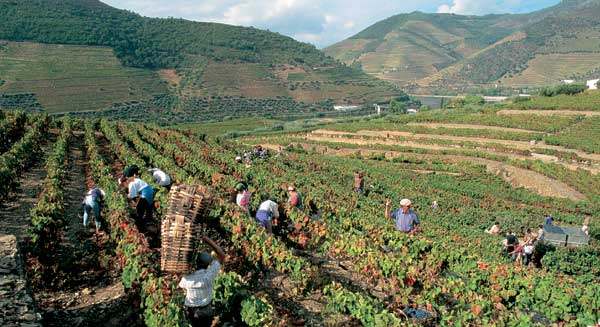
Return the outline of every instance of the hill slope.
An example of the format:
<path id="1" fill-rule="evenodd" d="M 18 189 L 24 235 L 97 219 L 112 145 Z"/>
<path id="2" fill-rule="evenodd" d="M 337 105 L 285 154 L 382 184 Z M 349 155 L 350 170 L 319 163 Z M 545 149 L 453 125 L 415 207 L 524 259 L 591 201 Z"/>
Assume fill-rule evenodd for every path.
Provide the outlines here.
<path id="1" fill-rule="evenodd" d="M 143 92 L 132 91 L 124 96 L 109 97 L 97 103 L 95 108 L 81 107 L 87 109 L 102 109 L 112 104 L 130 101 L 144 101 L 151 96 L 175 95 L 185 102 L 195 98 L 242 97 L 253 99 L 289 98 L 295 101 L 314 105 L 322 102 L 359 103 L 372 99 L 392 96 L 402 93 L 395 86 L 377 80 L 358 70 L 344 67 L 311 45 L 298 42 L 288 37 L 259 29 L 173 19 L 146 18 L 128 11 L 116 9 L 95 0 L 34 0 L 28 1 L 0 0 L 0 40 L 33 42 L 37 43 L 111 48 L 121 67 L 114 76 L 122 76 L 122 71 L 131 71 L 131 67 L 142 69 L 151 80 L 146 82 L 160 87 L 144 88 Z M 11 89 L 20 74 L 31 74 L 27 72 L 8 72 L 0 70 L 0 93 L 20 92 L 32 94 L 42 107 L 57 111 L 79 110 L 75 101 L 58 86 L 48 95 L 39 95 L 36 87 Z M 52 74 L 55 79 L 68 79 L 80 73 L 81 67 L 64 67 L 64 73 L 50 72 L 54 66 L 46 65 L 48 70 L 28 79 L 36 80 Z M 44 97 L 61 97 L 65 106 L 52 106 L 44 104 Z M 80 63 L 76 53 L 65 52 L 59 55 L 66 62 Z M 11 66 L 15 59 L 11 62 L 5 54 L 0 59 L 0 67 Z M 121 82 L 110 83 L 122 89 L 127 89 Z M 110 72 L 101 72 L 104 78 L 109 79 Z"/>
<path id="2" fill-rule="evenodd" d="M 370 27 L 350 38 L 326 49 L 326 53 L 349 64 L 360 65 L 364 71 L 380 78 L 393 81 L 400 85 L 413 84 L 438 88 L 460 88 L 466 85 L 493 84 L 503 82 L 512 86 L 545 84 L 567 78 L 585 77 L 600 66 L 600 18 L 600 0 L 570 0 L 549 8 L 528 14 L 516 15 L 463 16 L 459 15 L 415 13 L 393 16 Z M 540 67 L 540 63 L 545 63 L 553 61 L 554 67 Z M 567 56 L 556 58 L 545 56 L 558 54 Z M 573 54 L 585 54 L 583 59 Z M 578 63 L 577 68 L 572 68 L 574 62 Z"/>

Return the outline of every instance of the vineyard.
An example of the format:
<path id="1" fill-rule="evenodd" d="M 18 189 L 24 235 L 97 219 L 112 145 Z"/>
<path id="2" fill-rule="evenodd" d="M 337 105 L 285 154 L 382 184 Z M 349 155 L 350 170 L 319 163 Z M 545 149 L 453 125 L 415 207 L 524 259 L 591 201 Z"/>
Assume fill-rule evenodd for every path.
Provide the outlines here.
<path id="1" fill-rule="evenodd" d="M 142 234 L 134 222 L 125 192 L 120 189 L 116 178 L 127 165 L 162 168 L 178 183 L 199 183 L 207 186 L 214 199 L 209 215 L 202 220 L 202 232 L 216 241 L 228 255 L 223 272 L 216 278 L 213 297 L 217 325 L 282 326 L 525 325 L 594 325 L 600 318 L 600 250 L 598 149 L 592 142 L 584 146 L 573 146 L 578 138 L 587 143 L 585 134 L 574 126 L 597 126 L 596 117 L 535 117 L 526 114 L 505 116 L 490 112 L 457 112 L 378 118 L 363 118 L 306 132 L 229 139 L 205 136 L 201 128 L 175 130 L 137 123 L 112 122 L 105 119 L 48 118 L 44 115 L 3 112 L 0 116 L 0 233 L 13 233 L 21 240 L 27 278 L 40 318 L 3 308 L 2 326 L 38 320 L 49 326 L 110 325 L 184 326 L 188 323 L 183 306 L 184 292 L 177 287 L 181 276 L 160 273 L 159 227 L 166 210 L 168 193 L 161 189 L 155 199 L 161 204 L 150 226 Z M 579 226 L 585 217 L 591 217 L 591 245 L 577 250 L 543 245 L 533 268 L 516 265 L 501 253 L 501 237 L 483 233 L 494 221 L 520 234 L 525 228 L 536 228 L 546 214 L 553 214 L 560 224 Z M 246 180 L 252 193 L 250 208 L 257 208 L 263 196 L 269 195 L 280 204 L 280 219 L 270 235 L 231 200 L 237 181 Z M 422 232 L 414 235 L 399 233 L 384 215 L 384 203 L 389 197 L 396 204 L 404 197 L 412 198 L 421 220 Z M 81 199 L 91 185 L 98 185 L 107 193 L 103 213 L 105 234 L 92 234 L 80 224 Z M 257 144 L 272 149 L 267 159 L 256 159 L 249 165 L 235 163 L 233 158 Z M 304 197 L 303 209 L 286 207 L 288 185 L 295 185 Z M 352 191 L 353 171 L 366 171 L 367 192 L 361 195 Z M 40 183 L 33 198 L 26 197 L 33 179 Z M 522 171 L 538 178 L 534 181 L 520 181 Z M 151 183 L 152 177 L 143 169 L 142 179 Z M 492 126 L 496 133 L 480 126 Z"/>

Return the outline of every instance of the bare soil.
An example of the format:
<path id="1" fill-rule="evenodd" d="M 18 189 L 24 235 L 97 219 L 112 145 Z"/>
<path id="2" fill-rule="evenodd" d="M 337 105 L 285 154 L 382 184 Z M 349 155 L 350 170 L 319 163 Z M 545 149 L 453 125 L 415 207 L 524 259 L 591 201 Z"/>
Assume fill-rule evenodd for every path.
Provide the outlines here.
<path id="1" fill-rule="evenodd" d="M 158 73 L 161 78 L 171 84 L 175 86 L 179 85 L 181 81 L 181 77 L 177 74 L 176 70 L 172 69 L 160 69 Z"/>

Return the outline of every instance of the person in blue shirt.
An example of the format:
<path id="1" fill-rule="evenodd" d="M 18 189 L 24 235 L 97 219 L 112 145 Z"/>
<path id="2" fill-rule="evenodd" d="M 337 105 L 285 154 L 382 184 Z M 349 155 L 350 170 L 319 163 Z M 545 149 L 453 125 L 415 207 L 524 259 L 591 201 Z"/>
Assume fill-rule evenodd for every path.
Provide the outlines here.
<path id="1" fill-rule="evenodd" d="M 396 230 L 407 233 L 413 233 L 418 231 L 418 227 L 420 223 L 418 216 L 412 209 L 412 203 L 409 199 L 405 199 L 401 200 L 400 205 L 402 207 L 391 212 L 391 200 L 386 200 L 385 215 L 386 219 L 393 219 L 395 223 Z"/>
<path id="2" fill-rule="evenodd" d="M 128 199 L 130 202 L 136 209 L 136 223 L 140 232 L 145 232 L 147 229 L 146 225 L 151 223 L 153 219 L 153 215 L 155 191 L 148 183 L 139 178 L 139 167 L 135 166 L 128 166 L 124 171 L 123 176 L 120 181 L 122 185 L 127 185 L 128 193 Z"/>
<path id="3" fill-rule="evenodd" d="M 544 225 L 553 225 L 553 222 L 554 220 L 552 216 L 548 215 L 546 218 L 545 216 Z"/>

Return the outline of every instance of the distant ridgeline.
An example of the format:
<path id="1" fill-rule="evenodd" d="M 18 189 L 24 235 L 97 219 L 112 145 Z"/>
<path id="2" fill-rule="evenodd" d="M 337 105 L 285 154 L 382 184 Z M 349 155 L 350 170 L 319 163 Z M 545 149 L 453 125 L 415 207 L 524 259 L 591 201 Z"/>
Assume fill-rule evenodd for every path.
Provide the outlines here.
<path id="1" fill-rule="evenodd" d="M 51 113 L 90 111 L 119 107 L 128 113 L 132 105 L 115 105 L 126 103 L 151 103 L 174 94 L 184 102 L 194 102 L 196 98 L 218 99 L 222 97 L 242 98 L 238 105 L 249 105 L 249 111 L 276 110 L 282 106 L 270 104 L 284 101 L 294 104 L 286 108 L 292 110 L 310 107 L 315 110 L 324 109 L 323 103 L 362 103 L 402 95 L 402 91 L 392 84 L 375 79 L 357 69 L 346 67 L 309 44 L 299 42 L 289 37 L 259 29 L 173 19 L 147 18 L 131 12 L 114 8 L 95 0 L 0 0 L 0 41 L 0 52 L 5 52 L 0 57 L 0 94 L 22 99 L 26 93 L 37 105 L 31 107 L 32 100 L 20 103 L 23 109 L 44 109 Z M 24 57 L 33 63 L 41 63 L 32 71 L 18 61 Z M 208 110 L 204 116 L 220 115 L 220 111 L 211 111 L 212 106 L 200 106 Z M 0 102 L 0 109 L 18 108 L 19 102 L 7 107 Z M 177 104 L 179 110 L 187 110 Z"/>
<path id="2" fill-rule="evenodd" d="M 421 88 L 463 91 L 462 87 L 503 85 L 516 88 L 523 86 L 541 86 L 558 83 L 561 79 L 594 77 L 600 67 L 600 0 L 564 0 L 555 6 L 527 14 L 472 16 L 448 14 L 429 14 L 417 12 L 393 16 L 377 23 L 349 38 L 325 49 L 326 53 L 350 65 L 362 68 L 367 73 L 415 91 Z"/>
<path id="3" fill-rule="evenodd" d="M 173 68 L 181 66 L 188 56 L 200 55 L 217 60 L 236 60 L 245 62 L 278 63 L 305 63 L 311 65 L 331 65 L 335 62 L 312 46 L 278 34 L 253 28 L 239 27 L 221 24 L 193 22 L 180 19 L 167 19 L 147 18 L 131 12 L 116 9 L 95 0 L 33 0 L 29 1 L 9 0 L 0 0 L 0 39 L 62 44 L 108 46 L 113 48 L 117 57 L 127 66 L 151 68 Z"/>

